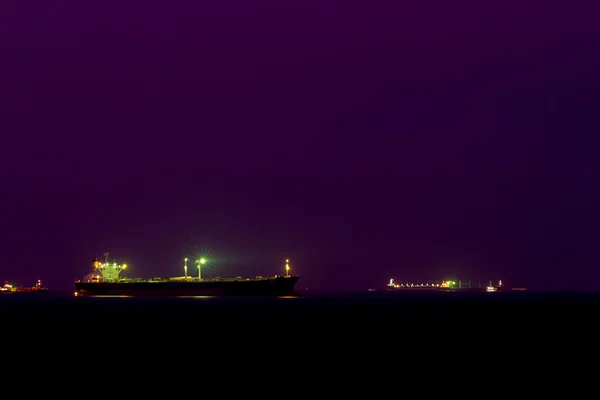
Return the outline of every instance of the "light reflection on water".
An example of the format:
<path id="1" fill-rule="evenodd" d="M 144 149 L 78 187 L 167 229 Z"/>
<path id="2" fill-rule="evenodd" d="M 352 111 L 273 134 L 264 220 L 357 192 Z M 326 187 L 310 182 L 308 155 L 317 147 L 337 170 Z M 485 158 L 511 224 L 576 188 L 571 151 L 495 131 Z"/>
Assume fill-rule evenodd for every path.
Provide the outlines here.
<path id="1" fill-rule="evenodd" d="M 166 299 L 171 298 L 194 299 L 204 299 L 227 298 L 244 298 L 244 296 L 203 296 L 185 295 L 180 296 L 153 296 L 150 298 L 157 299 L 162 298 Z M 145 296 L 119 295 L 89 295 L 83 297 L 96 298 L 148 298 Z M 301 296 L 288 295 L 283 296 L 274 296 L 269 298 L 286 299 L 297 299 Z M 245 298 L 258 298 L 253 296 L 249 296 Z"/>

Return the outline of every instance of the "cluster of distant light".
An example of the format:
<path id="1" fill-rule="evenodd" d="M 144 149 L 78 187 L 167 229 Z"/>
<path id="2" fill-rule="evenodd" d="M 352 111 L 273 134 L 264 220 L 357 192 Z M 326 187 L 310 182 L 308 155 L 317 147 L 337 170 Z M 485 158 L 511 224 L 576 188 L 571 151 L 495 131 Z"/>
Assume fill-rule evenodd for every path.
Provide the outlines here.
<path id="1" fill-rule="evenodd" d="M 430 283 L 429 282 L 425 283 L 405 283 L 407 284 L 402 283 L 400 284 L 394 283 L 394 279 L 390 279 L 390 283 L 386 286 L 397 288 L 412 288 L 416 287 L 417 288 L 421 287 L 425 288 L 429 287 L 434 288 L 439 287 L 444 288 L 455 287 L 455 281 L 442 281 L 439 283 L 434 282 Z"/>
<path id="2" fill-rule="evenodd" d="M 17 292 L 20 291 L 31 291 L 31 289 L 37 289 L 41 288 L 41 280 L 37 280 L 37 282 L 34 288 L 18 288 L 13 285 L 8 283 L 8 281 L 1 287 L 0 288 L 0 292 L 11 293 Z"/>
<path id="3" fill-rule="evenodd" d="M 399 284 L 389 285 L 397 288 L 398 287 L 448 287 L 448 285 L 446 284 L 432 284 L 430 285 L 429 283 L 423 284 L 424 283 L 418 284 L 412 284 L 407 283 L 406 285 L 402 284 Z"/>
<path id="4" fill-rule="evenodd" d="M 14 289 L 13 285 L 7 283 L 0 287 L 0 291 L 8 291 L 6 292 L 15 291 L 12 289 Z"/>

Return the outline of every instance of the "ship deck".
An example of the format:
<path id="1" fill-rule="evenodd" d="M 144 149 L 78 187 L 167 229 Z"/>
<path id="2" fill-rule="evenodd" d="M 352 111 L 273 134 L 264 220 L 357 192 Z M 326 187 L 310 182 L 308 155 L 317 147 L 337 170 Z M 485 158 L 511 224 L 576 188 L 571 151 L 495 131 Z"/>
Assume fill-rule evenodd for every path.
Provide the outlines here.
<path id="1" fill-rule="evenodd" d="M 178 296 L 185 295 L 285 295 L 291 292 L 299 278 L 298 276 L 279 276 L 264 278 L 224 278 L 201 279 L 196 278 L 142 279 L 126 279 L 110 281 L 79 281 L 75 283 L 76 295 L 174 295 Z"/>

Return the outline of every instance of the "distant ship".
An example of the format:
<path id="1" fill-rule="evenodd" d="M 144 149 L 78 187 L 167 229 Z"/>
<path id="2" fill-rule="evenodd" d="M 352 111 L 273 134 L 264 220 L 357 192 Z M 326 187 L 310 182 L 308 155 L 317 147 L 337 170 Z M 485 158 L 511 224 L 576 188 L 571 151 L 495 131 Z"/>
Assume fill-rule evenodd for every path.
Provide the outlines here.
<path id="1" fill-rule="evenodd" d="M 388 291 L 413 291 L 444 292 L 453 292 L 457 291 L 464 292 L 495 292 L 502 291 L 504 287 L 501 280 L 495 283 L 492 281 L 458 281 L 458 282 L 451 280 L 433 281 L 421 282 L 405 282 L 397 283 L 392 278 L 386 286 Z"/>
<path id="2" fill-rule="evenodd" d="M 0 289 L 0 293 L 5 294 L 30 294 L 41 293 L 45 293 L 49 290 L 46 288 L 41 286 L 41 282 L 39 279 L 34 287 L 16 287 L 7 281 L 5 283 Z"/>
<path id="3" fill-rule="evenodd" d="M 201 277 L 201 268 L 206 261 L 203 257 L 197 260 L 198 268 L 198 277 L 187 276 L 187 257 L 184 261 L 185 277 L 143 279 L 119 277 L 120 273 L 127 268 L 127 264 L 108 263 L 108 254 L 105 254 L 105 263 L 100 263 L 97 258 L 94 259 L 92 273 L 86 278 L 75 282 L 76 296 L 97 296 L 101 295 L 126 296 L 283 296 L 293 294 L 293 289 L 300 277 L 289 275 L 290 268 L 288 259 L 285 265 L 285 275 L 281 276 L 246 278 L 239 277 L 233 278 L 213 278 L 205 279 Z"/>

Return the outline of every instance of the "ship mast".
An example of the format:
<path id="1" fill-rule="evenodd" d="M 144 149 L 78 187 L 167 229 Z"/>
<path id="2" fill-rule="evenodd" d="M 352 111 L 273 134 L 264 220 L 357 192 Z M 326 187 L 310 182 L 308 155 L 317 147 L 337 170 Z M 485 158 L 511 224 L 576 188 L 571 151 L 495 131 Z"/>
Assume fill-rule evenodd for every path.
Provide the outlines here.
<path id="1" fill-rule="evenodd" d="M 202 281 L 201 270 L 202 265 L 206 263 L 206 259 L 205 258 L 201 258 L 196 261 L 196 262 L 198 265 L 198 278 L 199 282 L 201 279 Z"/>

